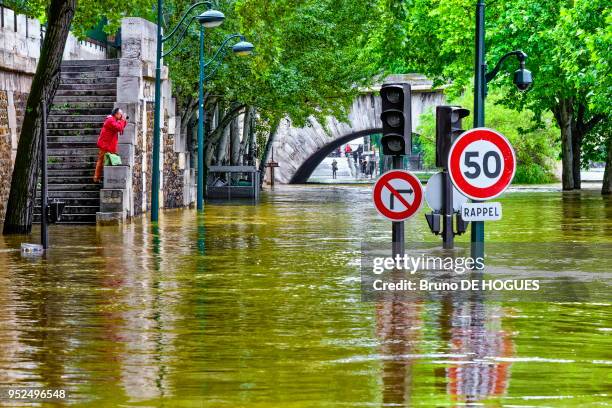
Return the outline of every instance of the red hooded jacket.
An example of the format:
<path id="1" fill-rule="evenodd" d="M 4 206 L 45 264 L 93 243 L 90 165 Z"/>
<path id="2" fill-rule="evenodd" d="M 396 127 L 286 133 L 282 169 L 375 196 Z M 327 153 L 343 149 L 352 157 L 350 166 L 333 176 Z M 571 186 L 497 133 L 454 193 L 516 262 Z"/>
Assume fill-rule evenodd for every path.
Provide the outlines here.
<path id="1" fill-rule="evenodd" d="M 119 133 L 122 133 L 127 124 L 126 120 L 122 119 L 118 121 L 114 116 L 110 115 L 105 119 L 105 121 L 102 128 L 97 142 L 97 146 L 101 149 L 113 153 L 117 154 L 118 142 L 118 137 Z"/>

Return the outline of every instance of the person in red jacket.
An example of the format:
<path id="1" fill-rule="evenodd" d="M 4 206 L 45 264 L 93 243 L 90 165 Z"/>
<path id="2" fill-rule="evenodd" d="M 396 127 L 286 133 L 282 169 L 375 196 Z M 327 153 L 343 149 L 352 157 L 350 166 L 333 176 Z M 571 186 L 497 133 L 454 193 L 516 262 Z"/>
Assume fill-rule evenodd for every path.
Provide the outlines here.
<path id="1" fill-rule="evenodd" d="M 101 180 L 104 164 L 105 154 L 110 153 L 117 154 L 118 144 L 118 137 L 120 133 L 122 133 L 127 124 L 126 118 L 124 120 L 122 110 L 118 108 L 114 108 L 110 115 L 105 120 L 96 145 L 100 148 L 93 181 L 98 184 Z"/>

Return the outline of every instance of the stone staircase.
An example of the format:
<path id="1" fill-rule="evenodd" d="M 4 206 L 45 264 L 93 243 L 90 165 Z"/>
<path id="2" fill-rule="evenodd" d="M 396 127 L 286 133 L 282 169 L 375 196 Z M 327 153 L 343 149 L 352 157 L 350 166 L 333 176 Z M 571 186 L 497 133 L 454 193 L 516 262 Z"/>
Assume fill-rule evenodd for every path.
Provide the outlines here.
<path id="1" fill-rule="evenodd" d="M 49 200 L 58 199 L 66 204 L 61 224 L 96 224 L 96 214 L 100 209 L 100 186 L 92 181 L 98 153 L 96 142 L 104 120 L 114 107 L 116 99 L 116 83 L 119 72 L 118 60 L 76 60 L 62 62 L 61 82 L 55 96 L 47 122 L 48 136 L 48 182 Z M 35 221 L 40 222 L 40 191 L 38 190 L 35 211 Z"/>

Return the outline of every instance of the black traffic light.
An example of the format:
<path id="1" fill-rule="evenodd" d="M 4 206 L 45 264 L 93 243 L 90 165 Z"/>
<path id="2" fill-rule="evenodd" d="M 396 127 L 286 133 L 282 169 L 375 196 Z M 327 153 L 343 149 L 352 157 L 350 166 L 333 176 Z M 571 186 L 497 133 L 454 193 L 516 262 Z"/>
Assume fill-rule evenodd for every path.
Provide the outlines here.
<path id="1" fill-rule="evenodd" d="M 434 234 L 438 235 L 441 231 L 441 214 L 437 212 L 432 212 L 430 213 L 426 213 L 425 216 L 430 229 Z"/>
<path id="2" fill-rule="evenodd" d="M 469 115 L 470 111 L 458 106 L 437 106 L 436 111 L 436 167 L 447 168 L 448 153 L 452 144 L 459 135 L 465 131 L 462 128 L 461 122 L 463 118 Z"/>
<path id="3" fill-rule="evenodd" d="M 412 145 L 411 134 L 412 130 L 411 121 L 411 88 L 409 84 L 383 84 L 380 91 L 382 102 L 382 109 L 381 118 L 383 125 L 383 130 L 381 142 L 383 154 L 396 156 L 401 155 L 410 155 L 412 150 Z"/>

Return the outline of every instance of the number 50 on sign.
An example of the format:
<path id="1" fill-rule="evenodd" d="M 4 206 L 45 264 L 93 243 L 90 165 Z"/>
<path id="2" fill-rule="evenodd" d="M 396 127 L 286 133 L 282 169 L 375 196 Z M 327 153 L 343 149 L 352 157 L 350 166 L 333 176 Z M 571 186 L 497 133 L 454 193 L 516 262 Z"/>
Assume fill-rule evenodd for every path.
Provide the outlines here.
<path id="1" fill-rule="evenodd" d="M 448 169 L 451 180 L 455 187 L 465 195 L 475 200 L 487 200 L 499 196 L 510 184 L 514 176 L 516 168 L 516 162 L 514 150 L 508 140 L 501 133 L 485 128 L 475 128 L 460 135 L 451 147 L 448 157 Z"/>

